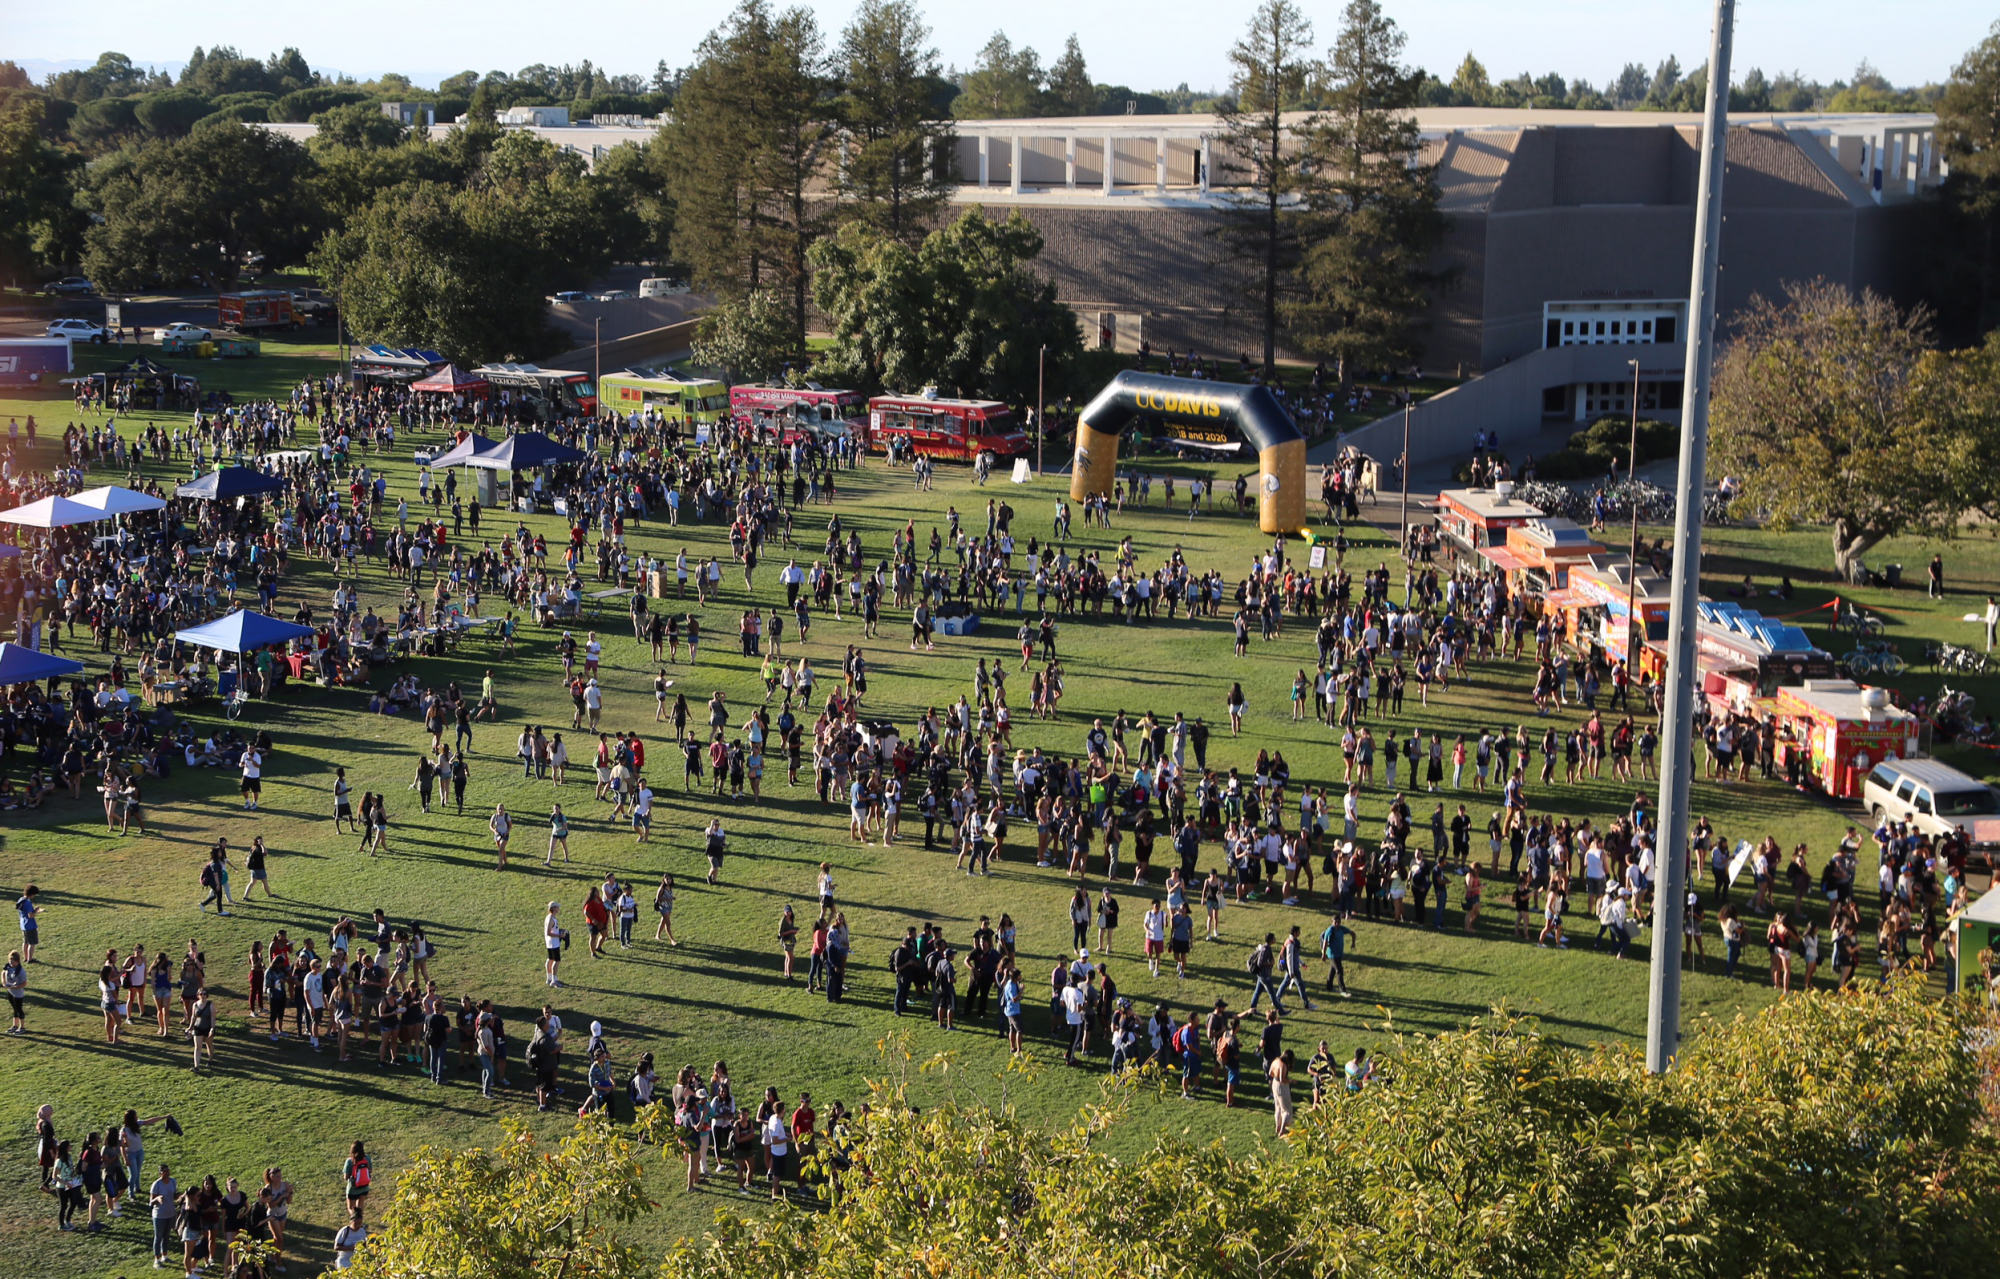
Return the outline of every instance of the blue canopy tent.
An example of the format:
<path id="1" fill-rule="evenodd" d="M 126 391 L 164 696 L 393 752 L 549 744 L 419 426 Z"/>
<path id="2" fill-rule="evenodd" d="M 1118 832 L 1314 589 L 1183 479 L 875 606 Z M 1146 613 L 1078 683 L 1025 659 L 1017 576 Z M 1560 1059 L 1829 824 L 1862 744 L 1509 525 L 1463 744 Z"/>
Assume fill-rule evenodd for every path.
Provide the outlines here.
<path id="1" fill-rule="evenodd" d="M 0 642 L 0 687 L 32 682 L 60 675 L 80 674 L 85 668 L 82 662 L 53 655 L 12 643 Z"/>
<path id="2" fill-rule="evenodd" d="M 175 633 L 175 639 L 202 647 L 237 653 L 251 652 L 296 638 L 302 638 L 314 634 L 311 628 L 267 616 L 251 610 L 240 610 L 215 621 Z"/>
<path id="3" fill-rule="evenodd" d="M 284 487 L 284 480 L 247 467 L 225 467 L 209 473 L 193 481 L 176 487 L 176 496 L 207 500 L 219 500 L 280 492 Z"/>
<path id="4" fill-rule="evenodd" d="M 495 470 L 522 471 L 533 468 L 583 460 L 585 454 L 553 440 L 539 432 L 523 432 L 509 437 L 491 449 L 474 454 L 463 464 L 476 468 Z"/>
<path id="5" fill-rule="evenodd" d="M 23 552 L 19 548 L 8 545 L 0 545 L 0 559 L 11 558 L 20 556 Z"/>
<path id="6" fill-rule="evenodd" d="M 499 442 L 477 433 L 469 433 L 466 438 L 433 458 L 430 465 L 435 469 L 466 464 L 476 455 L 496 448 Z"/>

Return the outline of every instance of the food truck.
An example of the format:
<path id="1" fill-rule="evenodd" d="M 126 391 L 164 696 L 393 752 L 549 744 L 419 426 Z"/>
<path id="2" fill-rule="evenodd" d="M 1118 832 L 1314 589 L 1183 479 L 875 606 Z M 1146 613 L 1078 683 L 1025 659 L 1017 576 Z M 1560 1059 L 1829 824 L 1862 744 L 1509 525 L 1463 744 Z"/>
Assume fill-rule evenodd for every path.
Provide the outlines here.
<path id="1" fill-rule="evenodd" d="M 598 401 L 596 388 L 591 374 L 577 371 L 542 368 L 534 364 L 499 363 L 480 366 L 471 372 L 502 391 L 501 402 L 525 403 L 534 407 L 542 421 L 553 421 L 561 418 L 594 416 Z"/>
<path id="2" fill-rule="evenodd" d="M 868 405 L 866 397 L 859 392 L 826 388 L 810 381 L 801 387 L 759 383 L 730 387 L 729 398 L 731 416 L 740 429 L 756 428 L 759 440 L 774 440 L 787 445 L 797 440 L 837 436 L 867 429 Z"/>
<path id="3" fill-rule="evenodd" d="M 1566 587 L 1573 567 L 1606 550 L 1588 531 L 1565 517 L 1541 517 L 1505 527 L 1504 545 L 1479 547 L 1478 554 L 1503 572 L 1511 589 L 1534 599 L 1545 599 L 1549 592 Z"/>
<path id="4" fill-rule="evenodd" d="M 1564 584 L 1545 593 L 1544 608 L 1557 610 L 1563 619 L 1563 631 L 1583 650 L 1600 656 L 1608 665 L 1628 660 L 1631 607 L 1637 606 L 1642 634 L 1638 672 L 1650 672 L 1657 680 L 1665 669 L 1663 650 L 1653 645 L 1665 643 L 1670 604 L 1667 580 L 1642 567 L 1634 589 L 1629 558 L 1623 553 L 1601 551 L 1569 564 Z"/>
<path id="5" fill-rule="evenodd" d="M 1540 509 L 1514 499 L 1512 482 L 1500 481 L 1491 489 L 1445 489 L 1438 494 L 1437 519 L 1442 535 L 1457 548 L 1474 555 L 1486 548 L 1505 546 L 1507 539 L 1507 530 L 1546 516 Z"/>
<path id="6" fill-rule="evenodd" d="M 292 293 L 284 290 L 253 290 L 218 294 L 218 319 L 220 327 L 238 331 L 252 331 L 258 329 L 298 329 L 301 324 Z"/>
<path id="7" fill-rule="evenodd" d="M 868 400 L 867 448 L 884 453 L 890 440 L 901 440 L 911 454 L 971 462 L 985 454 L 989 460 L 1026 455 L 1030 440 L 1015 421 L 1011 409 L 1003 402 L 941 398 L 930 390 L 917 395 L 882 395 Z"/>
<path id="8" fill-rule="evenodd" d="M 1717 711 L 1757 712 L 1759 700 L 1775 697 L 1781 688 L 1802 686 L 1806 681 L 1834 681 L 1840 677 L 1833 655 L 1814 646 L 1799 627 L 1742 608 L 1731 601 L 1703 601 L 1697 603 L 1696 659 L 1702 680 L 1702 691 Z M 1665 670 L 1666 661 L 1665 635 L 1658 641 L 1647 641 L 1653 652 L 1642 659 L 1642 669 Z"/>
<path id="9" fill-rule="evenodd" d="M 625 415 L 650 408 L 666 420 L 690 429 L 700 425 L 715 425 L 728 413 L 730 399 L 728 389 L 722 382 L 712 379 L 685 377 L 669 369 L 629 369 L 603 376 L 600 383 L 604 407 Z"/>
<path id="10" fill-rule="evenodd" d="M 1908 759 L 1919 752 L 1919 720 L 1914 714 L 1892 705 L 1886 689 L 1862 686 L 1846 679 L 1808 679 L 1796 685 L 1777 688 L 1768 708 L 1781 730 L 1789 727 L 1802 753 L 1801 781 L 1836 799 L 1858 799 L 1872 767 L 1888 758 Z"/>

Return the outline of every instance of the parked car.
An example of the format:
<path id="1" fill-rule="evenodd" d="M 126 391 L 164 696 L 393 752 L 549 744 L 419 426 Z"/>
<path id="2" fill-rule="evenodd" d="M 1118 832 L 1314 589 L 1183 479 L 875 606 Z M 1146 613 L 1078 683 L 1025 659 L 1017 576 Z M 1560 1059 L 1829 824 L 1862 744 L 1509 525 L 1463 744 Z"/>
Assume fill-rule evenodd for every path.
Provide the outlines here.
<path id="1" fill-rule="evenodd" d="M 65 337 L 74 342 L 106 343 L 109 339 L 108 330 L 101 324 L 87 319 L 66 318 L 50 321 L 45 330 L 45 337 Z"/>
<path id="2" fill-rule="evenodd" d="M 66 277 L 43 286 L 41 291 L 45 296 L 88 296 L 96 293 L 96 286 L 85 277 Z"/>
<path id="3" fill-rule="evenodd" d="M 1987 784 L 1935 759 L 1893 759 L 1874 766 L 1863 786 L 1862 801 L 1872 821 L 1879 825 L 1884 819 L 1908 823 L 1913 829 L 1937 839 L 1963 827 L 1972 839 L 1974 861 L 1991 865 L 1995 845 L 1992 819 L 2000 815 L 2000 794 Z"/>
<path id="4" fill-rule="evenodd" d="M 634 299 L 637 295 L 627 290 L 609 290 L 595 294 L 595 300 L 602 302 L 608 302 Z"/>
<path id="5" fill-rule="evenodd" d="M 551 304 L 559 304 L 583 302 L 589 300 L 588 292 L 571 290 L 559 292 L 548 296 L 547 301 Z"/>
<path id="6" fill-rule="evenodd" d="M 678 277 L 655 277 L 641 280 L 639 296 L 646 298 L 664 297 L 685 294 L 691 291 L 690 286 L 686 280 Z"/>
<path id="7" fill-rule="evenodd" d="M 208 340 L 213 336 L 209 329 L 187 322 L 175 322 L 154 330 L 154 339 L 162 345 L 171 339 L 183 342 L 199 342 Z"/>

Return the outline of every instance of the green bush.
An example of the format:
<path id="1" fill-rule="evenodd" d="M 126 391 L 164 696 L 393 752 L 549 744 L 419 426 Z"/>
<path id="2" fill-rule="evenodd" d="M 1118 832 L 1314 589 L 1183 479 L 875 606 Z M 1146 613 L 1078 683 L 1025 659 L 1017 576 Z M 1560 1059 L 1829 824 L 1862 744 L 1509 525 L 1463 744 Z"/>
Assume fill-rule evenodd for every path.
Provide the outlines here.
<path id="1" fill-rule="evenodd" d="M 1554 480 L 1582 480 L 1609 477 L 1614 459 L 1622 472 L 1629 462 L 1632 444 L 1630 418 L 1613 415 L 1601 417 L 1573 435 L 1565 448 L 1535 459 L 1535 478 Z M 1680 430 L 1676 424 L 1641 419 L 1638 431 L 1638 462 L 1642 464 L 1678 455 Z"/>

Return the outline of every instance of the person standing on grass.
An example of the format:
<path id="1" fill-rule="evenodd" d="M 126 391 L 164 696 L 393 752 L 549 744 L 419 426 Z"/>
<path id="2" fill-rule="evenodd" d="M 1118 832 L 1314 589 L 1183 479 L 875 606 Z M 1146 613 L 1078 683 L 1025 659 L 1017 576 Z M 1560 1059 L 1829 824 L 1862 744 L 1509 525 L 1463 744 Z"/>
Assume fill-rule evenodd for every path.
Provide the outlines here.
<path id="1" fill-rule="evenodd" d="M 372 1168 L 362 1140 L 352 1142 L 349 1155 L 343 1166 L 342 1173 L 346 1203 L 353 1221 L 358 1222 L 362 1219 L 372 1180 Z"/>
<path id="2" fill-rule="evenodd" d="M 493 815 L 489 818 L 489 827 L 492 833 L 497 853 L 496 869 L 505 869 L 507 862 L 507 854 L 512 822 L 503 803 L 496 805 Z"/>
<path id="3" fill-rule="evenodd" d="M 671 946 L 678 946 L 678 941 L 673 937 L 672 916 L 676 892 L 673 875 L 663 874 L 654 900 L 654 909 L 659 918 L 655 940 L 666 940 Z"/>
<path id="4" fill-rule="evenodd" d="M 552 988 L 561 988 L 559 969 L 564 944 L 567 939 L 567 933 L 559 923 L 559 902 L 549 901 L 542 931 L 545 953 L 545 984 Z"/>
<path id="5" fill-rule="evenodd" d="M 706 856 L 708 864 L 707 882 L 711 887 L 720 886 L 720 878 L 726 852 L 726 834 L 719 817 L 713 817 L 704 834 Z"/>
<path id="6" fill-rule="evenodd" d="M 24 963 L 20 950 L 10 952 L 4 969 L 0 969 L 0 986 L 4 986 L 11 1010 L 11 1023 L 7 1033 L 15 1035 L 25 1034 L 24 1004 L 27 991 L 27 980 Z"/>
<path id="7" fill-rule="evenodd" d="M 556 849 L 560 847 L 564 855 L 564 863 L 571 861 L 568 843 L 569 831 L 569 820 L 560 803 L 555 803 L 552 808 L 549 820 L 549 846 L 544 866 L 553 866 L 553 859 Z"/>
<path id="8" fill-rule="evenodd" d="M 193 1070 L 200 1070 L 205 1055 L 213 1065 L 213 1037 L 216 1019 L 215 1008 L 205 985 L 198 989 L 191 1013 L 189 1026 L 193 1047 Z"/>
<path id="9" fill-rule="evenodd" d="M 27 964 L 37 963 L 35 952 L 39 938 L 39 917 L 41 908 L 38 902 L 40 891 L 38 886 L 31 883 L 24 890 L 16 905 L 22 937 L 22 952 Z"/>

